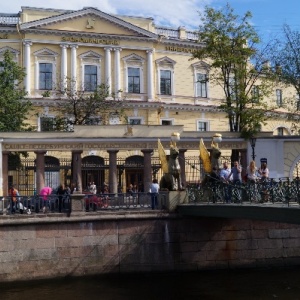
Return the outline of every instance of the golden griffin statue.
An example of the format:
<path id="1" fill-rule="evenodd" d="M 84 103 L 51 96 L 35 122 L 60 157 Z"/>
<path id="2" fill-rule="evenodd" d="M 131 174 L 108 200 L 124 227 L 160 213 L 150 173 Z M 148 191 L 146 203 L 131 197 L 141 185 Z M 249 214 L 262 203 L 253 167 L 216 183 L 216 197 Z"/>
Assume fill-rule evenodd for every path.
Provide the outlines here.
<path id="1" fill-rule="evenodd" d="M 178 159 L 179 151 L 176 145 L 176 141 L 180 140 L 180 134 L 176 132 L 171 134 L 170 152 L 168 156 L 162 144 L 158 138 L 158 150 L 159 156 L 161 163 L 162 169 L 164 174 L 160 182 L 160 189 L 168 189 L 169 191 L 180 190 L 182 189 L 181 176 L 180 167 Z"/>
<path id="2" fill-rule="evenodd" d="M 220 160 L 221 152 L 219 148 L 218 143 L 222 141 L 222 135 L 217 133 L 212 137 L 211 150 L 211 155 L 208 151 L 205 146 L 202 137 L 200 140 L 199 151 L 200 149 L 200 158 L 203 164 L 203 166 L 205 173 L 210 173 L 214 170 L 212 169 L 219 170 L 220 168 Z"/>

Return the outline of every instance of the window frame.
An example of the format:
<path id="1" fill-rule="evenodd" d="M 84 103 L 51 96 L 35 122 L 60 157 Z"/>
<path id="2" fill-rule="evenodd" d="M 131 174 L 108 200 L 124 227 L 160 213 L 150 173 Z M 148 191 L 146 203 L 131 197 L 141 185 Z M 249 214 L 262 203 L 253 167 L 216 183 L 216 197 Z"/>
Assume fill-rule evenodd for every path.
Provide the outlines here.
<path id="1" fill-rule="evenodd" d="M 174 118 L 160 118 L 160 125 L 166 126 L 170 126 L 174 125 Z M 161 124 L 164 122 L 170 122 L 170 124 Z"/>
<path id="2" fill-rule="evenodd" d="M 57 65 L 57 60 L 58 54 L 55 52 L 46 48 L 40 50 L 33 53 L 33 54 L 35 58 L 35 89 L 38 93 L 39 94 L 44 91 L 51 91 L 55 90 L 56 81 Z M 42 89 L 40 86 L 40 66 L 41 62 L 43 64 L 52 64 L 52 88 L 50 89 Z"/>
<path id="3" fill-rule="evenodd" d="M 39 90 L 48 91 L 50 91 L 54 89 L 53 84 L 53 64 L 48 62 L 40 62 L 38 63 L 39 75 Z M 51 72 L 43 72 L 42 74 L 41 68 L 42 63 L 44 65 L 50 65 L 51 67 Z M 42 81 L 41 79 L 41 75 L 44 74 L 51 74 L 51 79 L 48 79 L 46 78 Z M 45 85 L 43 86 L 41 86 L 41 81 L 42 83 L 43 81 Z M 47 81 L 51 82 L 50 83 L 48 87 Z"/>
<path id="4" fill-rule="evenodd" d="M 195 81 L 196 87 L 195 86 L 196 92 L 196 97 L 204 98 L 208 98 L 208 77 L 207 73 L 200 72 L 196 72 L 196 83 Z M 201 81 L 198 80 L 199 75 L 204 75 L 204 77 L 205 79 Z M 204 88 L 204 93 L 203 92 L 203 86 Z M 202 94 L 206 94 L 204 95 Z"/>
<path id="5" fill-rule="evenodd" d="M 251 91 L 252 103 L 259 103 L 260 91 L 259 85 L 253 85 Z"/>
<path id="6" fill-rule="evenodd" d="M 283 105 L 283 99 L 282 95 L 283 97 L 282 89 L 276 89 L 276 103 L 278 107 L 282 107 Z"/>
<path id="7" fill-rule="evenodd" d="M 127 93 L 139 95 L 144 93 L 144 67 L 145 59 L 140 56 L 133 53 L 133 54 L 130 55 L 123 58 L 122 59 L 124 63 L 124 82 L 125 92 Z M 129 74 L 128 69 L 130 68 L 134 68 L 139 69 L 139 77 L 140 81 L 139 86 L 139 93 L 130 92 L 129 89 Z"/>
<path id="8" fill-rule="evenodd" d="M 84 71 L 82 72 L 84 73 L 83 77 L 84 85 L 84 91 L 88 92 L 92 92 L 96 91 L 97 87 L 98 85 L 99 87 L 98 80 L 99 77 L 97 65 L 93 64 L 84 64 L 83 67 Z M 93 69 L 97 72 L 93 73 L 87 73 L 87 70 L 85 70 L 89 67 L 93 67 Z M 87 77 L 90 77 L 90 80 L 89 80 L 87 80 Z M 95 77 L 94 80 L 91 80 L 94 77 Z"/>
<path id="9" fill-rule="evenodd" d="M 175 94 L 175 80 L 174 69 L 176 62 L 173 60 L 167 57 L 163 57 L 163 58 L 156 60 L 157 72 L 157 94 L 162 97 L 167 97 L 174 96 Z M 162 94 L 161 91 L 161 71 L 169 71 L 170 73 L 170 94 Z"/>
<path id="10" fill-rule="evenodd" d="M 210 130 L 209 121 L 202 119 L 197 119 L 196 122 L 196 131 L 203 132 L 211 131 Z M 201 123 L 206 124 L 206 130 L 200 130 L 199 128 L 199 124 Z"/>
<path id="11" fill-rule="evenodd" d="M 128 124 L 131 125 L 142 125 L 143 123 L 143 118 L 141 117 L 128 117 Z M 130 122 L 135 120 L 139 120 L 140 122 L 140 124 L 133 124 Z"/>
<path id="12" fill-rule="evenodd" d="M 55 118 L 55 116 L 53 115 L 42 115 L 38 117 L 38 131 L 41 132 L 48 132 L 52 130 L 43 130 L 42 125 L 42 119 L 50 119 L 54 120 Z M 54 130 L 54 127 L 53 128 Z"/>
<path id="13" fill-rule="evenodd" d="M 97 71 L 97 78 L 96 82 L 98 87 L 101 83 L 101 68 L 102 56 L 99 54 L 93 51 L 89 51 L 79 55 L 79 57 L 81 61 L 80 70 L 81 68 L 80 74 L 81 72 L 81 87 L 82 91 L 91 92 L 93 92 L 93 90 L 86 90 L 85 87 L 85 66 L 95 66 Z"/>

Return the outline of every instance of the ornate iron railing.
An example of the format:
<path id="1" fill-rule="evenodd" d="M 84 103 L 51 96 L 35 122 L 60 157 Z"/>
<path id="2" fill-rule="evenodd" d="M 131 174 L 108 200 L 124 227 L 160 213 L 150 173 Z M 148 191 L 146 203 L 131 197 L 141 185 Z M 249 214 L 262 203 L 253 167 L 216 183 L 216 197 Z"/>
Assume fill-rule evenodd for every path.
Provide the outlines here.
<path id="1" fill-rule="evenodd" d="M 293 203 L 300 204 L 300 182 L 299 178 L 290 181 L 288 178 L 282 178 L 278 180 L 272 179 L 263 181 L 259 180 L 255 182 L 249 182 L 237 184 L 227 183 L 210 178 L 206 183 L 195 185 L 189 185 L 187 188 L 187 195 L 189 203 L 209 203 L 213 204 L 230 203 L 266 204 L 283 204 L 288 206 Z"/>

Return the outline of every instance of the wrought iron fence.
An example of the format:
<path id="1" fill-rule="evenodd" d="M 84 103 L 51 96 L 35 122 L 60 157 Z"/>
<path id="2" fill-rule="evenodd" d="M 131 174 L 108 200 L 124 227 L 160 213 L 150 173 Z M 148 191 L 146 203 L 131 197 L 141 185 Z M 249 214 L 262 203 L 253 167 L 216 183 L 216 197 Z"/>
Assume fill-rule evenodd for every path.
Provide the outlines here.
<path id="1" fill-rule="evenodd" d="M 210 180 L 206 183 L 197 185 L 193 184 L 188 185 L 187 190 L 187 195 L 189 203 L 210 203 L 214 204 L 223 203 L 236 203 L 243 204 L 241 203 L 260 204 L 264 203 L 275 204 L 284 204 L 288 206 L 293 203 L 300 204 L 300 179 L 289 180 L 289 178 L 282 178 L 278 180 L 270 179 L 263 181 L 259 180 L 254 182 L 245 182 L 238 184 L 226 183 L 219 180 Z"/>

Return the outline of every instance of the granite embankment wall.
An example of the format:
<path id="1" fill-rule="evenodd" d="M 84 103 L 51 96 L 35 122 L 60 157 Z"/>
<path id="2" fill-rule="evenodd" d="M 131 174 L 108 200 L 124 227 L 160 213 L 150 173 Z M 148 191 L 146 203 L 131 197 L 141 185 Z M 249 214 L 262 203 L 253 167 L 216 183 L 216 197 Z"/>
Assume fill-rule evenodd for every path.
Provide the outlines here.
<path id="1" fill-rule="evenodd" d="M 187 219 L 181 218 L 175 214 L 150 214 L 99 214 L 87 216 L 55 217 L 12 217 L 0 219 L 0 281 L 26 280 L 57 277 L 62 276 L 79 276 L 87 274 L 165 271 L 184 271 L 227 268 L 260 267 L 300 265 L 300 225 L 237 219 L 207 218 Z"/>

